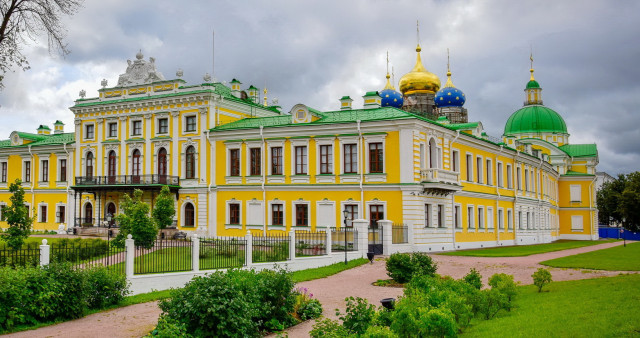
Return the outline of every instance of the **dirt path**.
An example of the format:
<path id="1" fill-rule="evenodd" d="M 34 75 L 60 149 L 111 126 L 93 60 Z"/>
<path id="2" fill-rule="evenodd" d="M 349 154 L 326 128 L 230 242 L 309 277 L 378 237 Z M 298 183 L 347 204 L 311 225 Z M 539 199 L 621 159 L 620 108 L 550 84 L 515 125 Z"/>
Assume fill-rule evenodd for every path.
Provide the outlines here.
<path id="1" fill-rule="evenodd" d="M 76 320 L 34 330 L 7 335 L 13 337 L 140 337 L 149 332 L 156 324 L 160 311 L 155 302 L 130 306 L 105 312 L 95 314 Z M 378 307 L 382 298 L 392 297 L 396 298 L 402 295 L 402 289 L 396 288 L 375 287 L 370 285 L 377 280 L 387 278 L 384 260 L 377 260 L 372 264 L 368 264 L 322 279 L 299 283 L 298 286 L 305 287 L 322 303 L 325 317 L 336 319 L 335 309 L 340 309 L 343 313 L 345 308 L 344 298 L 351 296 L 365 298 Z M 613 242 L 586 247 L 522 257 L 472 257 L 431 255 L 438 264 L 438 273 L 460 279 L 474 266 L 483 276 L 485 285 L 489 276 L 500 272 L 514 275 L 515 280 L 525 284 L 532 284 L 531 274 L 541 266 L 539 262 L 550 259 L 613 247 L 623 243 Z M 619 275 L 619 271 L 605 271 L 550 268 L 554 281 L 582 279 Z M 287 330 L 289 337 L 307 337 L 315 321 L 307 321 Z"/>

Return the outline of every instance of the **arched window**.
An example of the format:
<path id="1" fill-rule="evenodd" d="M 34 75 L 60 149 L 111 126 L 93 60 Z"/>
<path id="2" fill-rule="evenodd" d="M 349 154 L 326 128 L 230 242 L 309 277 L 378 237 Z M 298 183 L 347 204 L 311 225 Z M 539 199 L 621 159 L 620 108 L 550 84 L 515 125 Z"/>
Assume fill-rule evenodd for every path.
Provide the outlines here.
<path id="1" fill-rule="evenodd" d="M 92 152 L 88 152 L 90 153 L 87 153 L 85 161 L 85 176 L 90 179 L 91 178 L 93 177 L 94 157 Z"/>
<path id="2" fill-rule="evenodd" d="M 438 154 L 437 156 L 438 150 L 436 144 L 433 138 L 429 142 L 428 146 L 429 150 L 429 168 L 438 168 Z"/>
<path id="3" fill-rule="evenodd" d="M 108 167 L 107 174 L 109 179 L 109 183 L 113 183 L 115 182 L 116 170 L 116 155 L 115 151 L 111 150 L 108 155 Z"/>
<path id="4" fill-rule="evenodd" d="M 83 223 L 88 223 L 93 224 L 93 211 L 92 204 L 90 203 L 86 203 L 84 209 L 84 219 Z"/>
<path id="5" fill-rule="evenodd" d="M 141 169 L 141 156 L 140 151 L 137 149 L 133 151 L 132 158 L 132 179 L 134 183 L 139 183 L 140 181 Z"/>
<path id="6" fill-rule="evenodd" d="M 106 207 L 105 220 L 110 216 L 111 218 L 110 222 L 109 220 L 109 225 L 112 226 L 116 225 L 115 224 L 116 208 L 115 203 L 111 202 L 109 202 Z"/>
<path id="7" fill-rule="evenodd" d="M 186 150 L 185 159 L 185 178 L 187 179 L 191 179 L 195 178 L 195 149 L 193 146 L 189 146 Z"/>
<path id="8" fill-rule="evenodd" d="M 195 226 L 195 209 L 193 204 L 191 203 L 186 203 L 184 209 L 184 226 L 187 227 L 191 227 Z"/>
<path id="9" fill-rule="evenodd" d="M 166 184 L 167 166 L 167 152 L 165 148 L 163 147 L 158 151 L 157 162 L 157 172 L 160 184 Z"/>

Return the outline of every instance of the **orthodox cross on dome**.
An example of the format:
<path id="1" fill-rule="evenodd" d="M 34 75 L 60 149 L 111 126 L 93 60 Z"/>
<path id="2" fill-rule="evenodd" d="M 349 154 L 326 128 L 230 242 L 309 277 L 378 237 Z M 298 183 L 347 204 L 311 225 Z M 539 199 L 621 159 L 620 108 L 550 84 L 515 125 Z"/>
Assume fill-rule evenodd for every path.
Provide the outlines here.
<path id="1" fill-rule="evenodd" d="M 125 73 L 120 75 L 118 79 L 117 87 L 131 86 L 145 84 L 165 80 L 164 76 L 156 69 L 155 58 L 150 57 L 148 62 L 144 60 L 141 50 L 136 55 L 136 61 L 127 60 L 128 65 Z"/>

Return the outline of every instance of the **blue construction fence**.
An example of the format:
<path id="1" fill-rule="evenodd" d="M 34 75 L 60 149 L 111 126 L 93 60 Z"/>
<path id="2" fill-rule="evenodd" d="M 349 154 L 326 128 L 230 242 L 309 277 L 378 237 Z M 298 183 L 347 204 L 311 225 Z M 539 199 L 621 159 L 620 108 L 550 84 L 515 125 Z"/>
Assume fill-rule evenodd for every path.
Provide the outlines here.
<path id="1" fill-rule="evenodd" d="M 613 238 L 620 239 L 633 240 L 640 241 L 640 233 L 636 232 L 631 232 L 625 229 L 621 233 L 621 228 L 617 227 L 599 227 L 599 238 Z"/>

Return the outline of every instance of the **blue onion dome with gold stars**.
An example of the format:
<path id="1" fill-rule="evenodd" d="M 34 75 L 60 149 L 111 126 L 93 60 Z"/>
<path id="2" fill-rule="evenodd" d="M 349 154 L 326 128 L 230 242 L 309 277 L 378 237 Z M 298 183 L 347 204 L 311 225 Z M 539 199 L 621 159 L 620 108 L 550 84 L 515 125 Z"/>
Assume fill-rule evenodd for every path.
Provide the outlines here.
<path id="1" fill-rule="evenodd" d="M 390 76 L 388 72 L 386 76 L 387 81 L 386 85 L 382 91 L 378 94 L 381 96 L 381 107 L 390 107 L 401 108 L 403 104 L 403 98 L 402 94 L 395 90 L 394 86 L 390 83 Z"/>
<path id="2" fill-rule="evenodd" d="M 435 96 L 435 105 L 438 107 L 462 107 L 466 100 L 465 94 L 459 89 L 454 86 L 451 80 L 451 73 L 448 69 L 447 76 L 447 81 L 444 87 L 437 92 Z"/>

